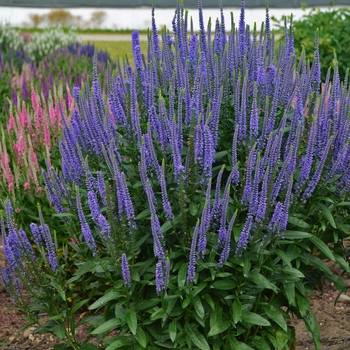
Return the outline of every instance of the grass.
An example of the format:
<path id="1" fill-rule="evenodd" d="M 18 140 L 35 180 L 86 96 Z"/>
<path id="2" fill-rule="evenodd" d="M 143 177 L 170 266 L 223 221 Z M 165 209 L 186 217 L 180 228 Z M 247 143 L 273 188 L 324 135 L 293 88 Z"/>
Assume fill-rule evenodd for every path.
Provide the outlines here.
<path id="1" fill-rule="evenodd" d="M 126 54 L 131 64 L 133 65 L 133 60 L 132 49 L 131 38 L 130 41 L 89 41 L 90 44 L 94 44 L 97 49 L 107 51 L 111 57 L 112 61 L 116 61 L 118 58 L 122 61 Z M 145 56 L 147 53 L 147 41 L 140 41 L 142 52 Z"/>

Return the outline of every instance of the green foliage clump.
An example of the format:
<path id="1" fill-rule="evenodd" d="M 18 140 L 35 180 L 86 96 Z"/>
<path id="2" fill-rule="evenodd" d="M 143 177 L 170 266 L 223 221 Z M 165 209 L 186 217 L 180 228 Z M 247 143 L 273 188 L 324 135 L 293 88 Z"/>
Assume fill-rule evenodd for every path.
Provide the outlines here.
<path id="1" fill-rule="evenodd" d="M 326 11 L 322 11 L 318 8 L 313 8 L 307 13 L 303 15 L 301 19 L 297 20 L 293 20 L 295 51 L 297 57 L 299 58 L 304 47 L 306 58 L 311 61 L 313 60 L 315 35 L 317 30 L 319 31 L 319 51 L 322 58 L 322 67 L 321 72 L 322 80 L 325 81 L 328 68 L 333 65 L 334 52 L 336 53 L 338 61 L 340 78 L 344 79 L 347 68 L 350 68 L 350 57 L 349 53 L 350 41 L 350 8 L 330 9 Z M 281 20 L 273 19 L 278 25 L 281 30 L 285 27 L 283 23 L 287 18 L 285 15 Z M 283 34 L 279 42 L 283 42 L 285 34 Z"/>

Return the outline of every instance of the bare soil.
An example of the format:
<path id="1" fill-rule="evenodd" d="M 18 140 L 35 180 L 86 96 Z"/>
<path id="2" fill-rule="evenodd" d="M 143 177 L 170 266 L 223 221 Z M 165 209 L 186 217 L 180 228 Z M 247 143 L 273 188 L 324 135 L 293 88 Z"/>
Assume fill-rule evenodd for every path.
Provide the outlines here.
<path id="1" fill-rule="evenodd" d="M 343 297 L 342 301 L 334 305 L 338 293 L 335 287 L 330 283 L 324 280 L 323 285 L 323 294 L 315 290 L 315 294 L 310 296 L 311 311 L 315 316 L 320 327 L 322 350 L 350 350 L 350 291 Z M 1 284 L 0 286 L 0 343 L 7 343 L 7 345 L 0 346 L 0 349 L 7 350 L 51 350 L 59 341 L 52 335 L 33 333 L 34 327 L 21 331 L 18 330 L 26 324 L 20 311 L 15 310 L 9 296 Z M 295 319 L 291 319 L 290 324 L 295 327 L 297 344 L 295 350 L 315 349 L 311 335 L 305 327 L 303 320 Z M 343 277 L 347 286 L 350 286 L 350 276 L 346 273 Z M 335 272 L 340 273 L 332 263 L 329 263 L 330 268 Z M 4 263 L 4 258 L 0 248 L 0 263 Z M 84 336 L 84 330 L 80 330 L 82 339 Z"/>

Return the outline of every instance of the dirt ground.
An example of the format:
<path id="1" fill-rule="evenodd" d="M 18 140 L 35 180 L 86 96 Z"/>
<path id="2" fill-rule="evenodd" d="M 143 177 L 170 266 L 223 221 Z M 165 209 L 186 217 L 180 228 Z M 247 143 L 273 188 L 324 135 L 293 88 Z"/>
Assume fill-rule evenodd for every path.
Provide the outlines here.
<path id="1" fill-rule="evenodd" d="M 323 294 L 317 292 L 309 298 L 311 305 L 311 310 L 320 325 L 322 350 L 350 350 L 350 291 L 343 297 L 342 302 L 338 302 L 334 307 L 334 302 L 337 296 L 337 289 L 331 284 L 325 281 Z M 33 328 L 18 332 L 18 330 L 25 324 L 19 311 L 15 311 L 8 295 L 0 283 L 0 343 L 8 343 L 8 345 L 0 345 L 0 349 L 7 350 L 52 350 L 54 346 L 58 341 L 53 336 L 49 335 L 36 334 L 32 332 Z M 293 319 L 290 323 L 295 327 L 297 343 L 296 350 L 314 349 L 312 338 L 311 334 L 306 330 L 303 320 Z M 350 276 L 344 276 L 346 285 L 350 286 Z M 1 249 L 0 250 L 0 264 L 4 261 Z M 82 338 L 84 336 L 84 330 L 80 330 Z M 328 264 L 333 268 L 332 264 Z"/>

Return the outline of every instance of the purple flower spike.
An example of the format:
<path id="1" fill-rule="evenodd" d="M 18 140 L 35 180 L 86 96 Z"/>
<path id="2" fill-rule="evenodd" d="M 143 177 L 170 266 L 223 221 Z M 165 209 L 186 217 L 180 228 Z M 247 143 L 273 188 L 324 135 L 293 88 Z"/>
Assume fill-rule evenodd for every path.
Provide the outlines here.
<path id="1" fill-rule="evenodd" d="M 199 220 L 198 218 L 197 223 L 193 234 L 190 252 L 188 268 L 187 275 L 187 284 L 194 282 L 195 282 L 196 266 L 196 250 L 198 234 L 199 226 Z"/>
<path id="2" fill-rule="evenodd" d="M 245 1 L 243 0 L 241 2 L 241 8 L 239 26 L 239 49 L 240 59 L 243 60 L 243 58 L 246 54 L 246 49 L 245 30 Z"/>
<path id="3" fill-rule="evenodd" d="M 159 260 L 156 264 L 155 279 L 156 277 L 156 291 L 159 296 L 162 290 L 165 290 L 166 286 L 165 285 L 165 281 L 163 269 L 163 261 L 161 260 Z"/>
<path id="4" fill-rule="evenodd" d="M 126 288 L 130 288 L 131 286 L 131 280 L 129 267 L 126 255 L 124 252 L 122 255 L 121 266 L 122 274 L 124 282 L 124 285 Z"/>
<path id="5" fill-rule="evenodd" d="M 78 211 L 79 221 L 80 219 L 81 228 L 84 239 L 88 246 L 91 251 L 95 254 L 97 250 L 97 246 L 93 237 L 92 234 L 91 230 L 86 220 L 82 207 L 79 191 L 77 191 L 76 196 L 76 203 Z"/>
<path id="6" fill-rule="evenodd" d="M 280 224 L 282 217 L 283 219 L 283 214 L 284 210 L 283 205 L 281 202 L 277 202 L 271 219 L 269 224 L 267 228 L 270 231 L 279 233 L 280 229 Z"/>
<path id="7" fill-rule="evenodd" d="M 237 209 L 230 221 L 226 235 L 225 243 L 219 260 L 218 266 L 220 267 L 224 266 L 223 265 L 227 260 L 229 256 L 230 252 L 231 237 L 233 226 L 238 212 Z"/>
<path id="8" fill-rule="evenodd" d="M 140 44 L 139 35 L 138 31 L 134 31 L 132 34 L 132 48 L 134 57 L 135 67 L 136 70 L 142 71 L 142 63 L 141 48 Z"/>
<path id="9" fill-rule="evenodd" d="M 240 256 L 245 249 L 248 243 L 248 240 L 249 238 L 252 225 L 253 219 L 252 215 L 249 215 L 241 232 L 240 237 L 238 241 L 235 253 L 235 256 Z"/>

